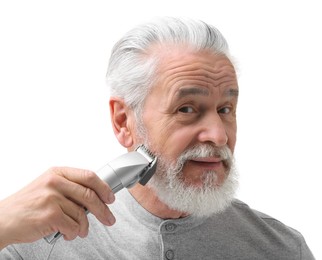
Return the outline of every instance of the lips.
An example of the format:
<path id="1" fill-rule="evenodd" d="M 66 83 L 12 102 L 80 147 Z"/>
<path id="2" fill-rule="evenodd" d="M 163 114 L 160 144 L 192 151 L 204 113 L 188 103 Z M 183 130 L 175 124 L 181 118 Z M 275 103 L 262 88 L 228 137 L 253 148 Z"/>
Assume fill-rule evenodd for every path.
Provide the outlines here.
<path id="1" fill-rule="evenodd" d="M 193 165 L 203 168 L 211 170 L 215 170 L 223 167 L 223 161 L 221 158 L 215 157 L 204 157 L 200 158 L 195 158 L 188 161 Z"/>
<path id="2" fill-rule="evenodd" d="M 222 159 L 217 157 L 199 157 L 201 158 L 197 158 L 191 159 L 191 161 L 196 162 L 213 163 L 217 163 L 222 161 Z"/>

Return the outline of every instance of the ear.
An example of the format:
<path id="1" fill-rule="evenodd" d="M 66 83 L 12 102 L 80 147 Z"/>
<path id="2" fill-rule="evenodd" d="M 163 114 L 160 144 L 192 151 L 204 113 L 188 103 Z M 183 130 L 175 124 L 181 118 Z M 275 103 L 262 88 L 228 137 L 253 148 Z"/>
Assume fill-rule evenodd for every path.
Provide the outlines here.
<path id="1" fill-rule="evenodd" d="M 111 97 L 109 102 L 110 110 L 111 121 L 114 133 L 120 144 L 127 148 L 131 147 L 133 144 L 133 139 L 131 126 L 132 126 L 131 122 L 132 114 L 129 109 L 124 102 L 124 100 L 120 98 L 116 97 Z"/>

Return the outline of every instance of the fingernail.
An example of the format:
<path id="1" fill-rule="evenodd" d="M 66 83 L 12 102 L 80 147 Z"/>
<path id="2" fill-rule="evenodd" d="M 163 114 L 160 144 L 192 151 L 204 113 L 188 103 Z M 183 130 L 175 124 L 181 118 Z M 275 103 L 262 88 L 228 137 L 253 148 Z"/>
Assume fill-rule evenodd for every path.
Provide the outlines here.
<path id="1" fill-rule="evenodd" d="M 108 201 L 109 203 L 113 203 L 115 199 L 115 196 L 111 191 L 108 196 Z"/>
<path id="2" fill-rule="evenodd" d="M 110 225 L 113 225 L 114 224 L 116 220 L 113 214 L 109 214 L 107 218 L 108 218 L 108 221 Z"/>

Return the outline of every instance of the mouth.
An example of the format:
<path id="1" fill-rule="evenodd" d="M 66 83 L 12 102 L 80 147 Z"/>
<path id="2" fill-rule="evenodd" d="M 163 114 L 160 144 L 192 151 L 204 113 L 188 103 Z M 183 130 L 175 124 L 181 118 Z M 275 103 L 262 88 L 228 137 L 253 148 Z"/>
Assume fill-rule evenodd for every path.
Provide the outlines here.
<path id="1" fill-rule="evenodd" d="M 224 162 L 221 158 L 215 157 L 203 157 L 201 158 L 194 158 L 190 160 L 189 161 L 190 164 L 195 166 L 200 167 L 206 170 L 215 170 L 222 169 L 225 165 L 224 166 Z"/>
<path id="2" fill-rule="evenodd" d="M 202 157 L 198 158 L 193 158 L 187 161 L 183 173 L 184 181 L 190 185 L 203 187 L 206 175 L 210 174 L 214 176 L 213 181 L 211 185 L 216 186 L 221 186 L 224 182 L 227 177 L 228 172 L 225 161 L 221 158 L 217 157 Z"/>

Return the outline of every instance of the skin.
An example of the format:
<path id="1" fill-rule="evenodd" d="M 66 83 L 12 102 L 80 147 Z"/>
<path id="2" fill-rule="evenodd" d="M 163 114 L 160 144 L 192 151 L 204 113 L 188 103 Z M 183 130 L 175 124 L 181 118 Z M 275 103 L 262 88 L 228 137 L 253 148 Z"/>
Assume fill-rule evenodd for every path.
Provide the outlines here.
<path id="1" fill-rule="evenodd" d="M 236 112 L 238 96 L 238 85 L 235 70 L 229 59 L 223 55 L 216 55 L 206 51 L 195 53 L 186 48 L 171 47 L 165 48 L 159 47 L 152 51 L 157 51 L 162 61 L 157 70 L 157 81 L 145 101 L 143 113 L 143 122 L 147 131 L 152 152 L 160 154 L 170 162 L 174 162 L 183 151 L 195 145 L 205 143 L 220 147 L 227 145 L 233 153 L 235 147 L 237 127 L 236 118 Z M 111 98 L 110 103 L 113 128 L 119 142 L 130 150 L 142 141 L 135 131 L 135 120 L 133 114 L 120 98 Z M 215 157 L 187 161 L 183 169 L 183 179 L 189 185 L 197 186 L 201 185 L 201 173 L 206 170 L 216 170 L 218 177 L 217 185 L 221 185 L 226 179 L 226 170 L 221 160 Z M 178 218 L 186 216 L 185 212 L 174 211 L 161 202 L 153 190 L 146 186 L 137 185 L 129 191 L 145 209 L 157 216 L 163 218 Z"/>
<path id="2" fill-rule="evenodd" d="M 0 250 L 9 244 L 35 241 L 55 232 L 60 231 L 66 240 L 72 240 L 78 236 L 85 237 L 88 233 L 89 224 L 84 209 L 81 205 L 85 206 L 90 212 L 94 214 L 99 221 L 105 225 L 111 225 L 116 221 L 106 204 L 114 202 L 114 196 L 111 190 L 105 182 L 99 179 L 95 173 L 87 170 L 63 167 L 60 168 L 56 167 L 50 169 L 24 188 L 0 202 Z"/>

